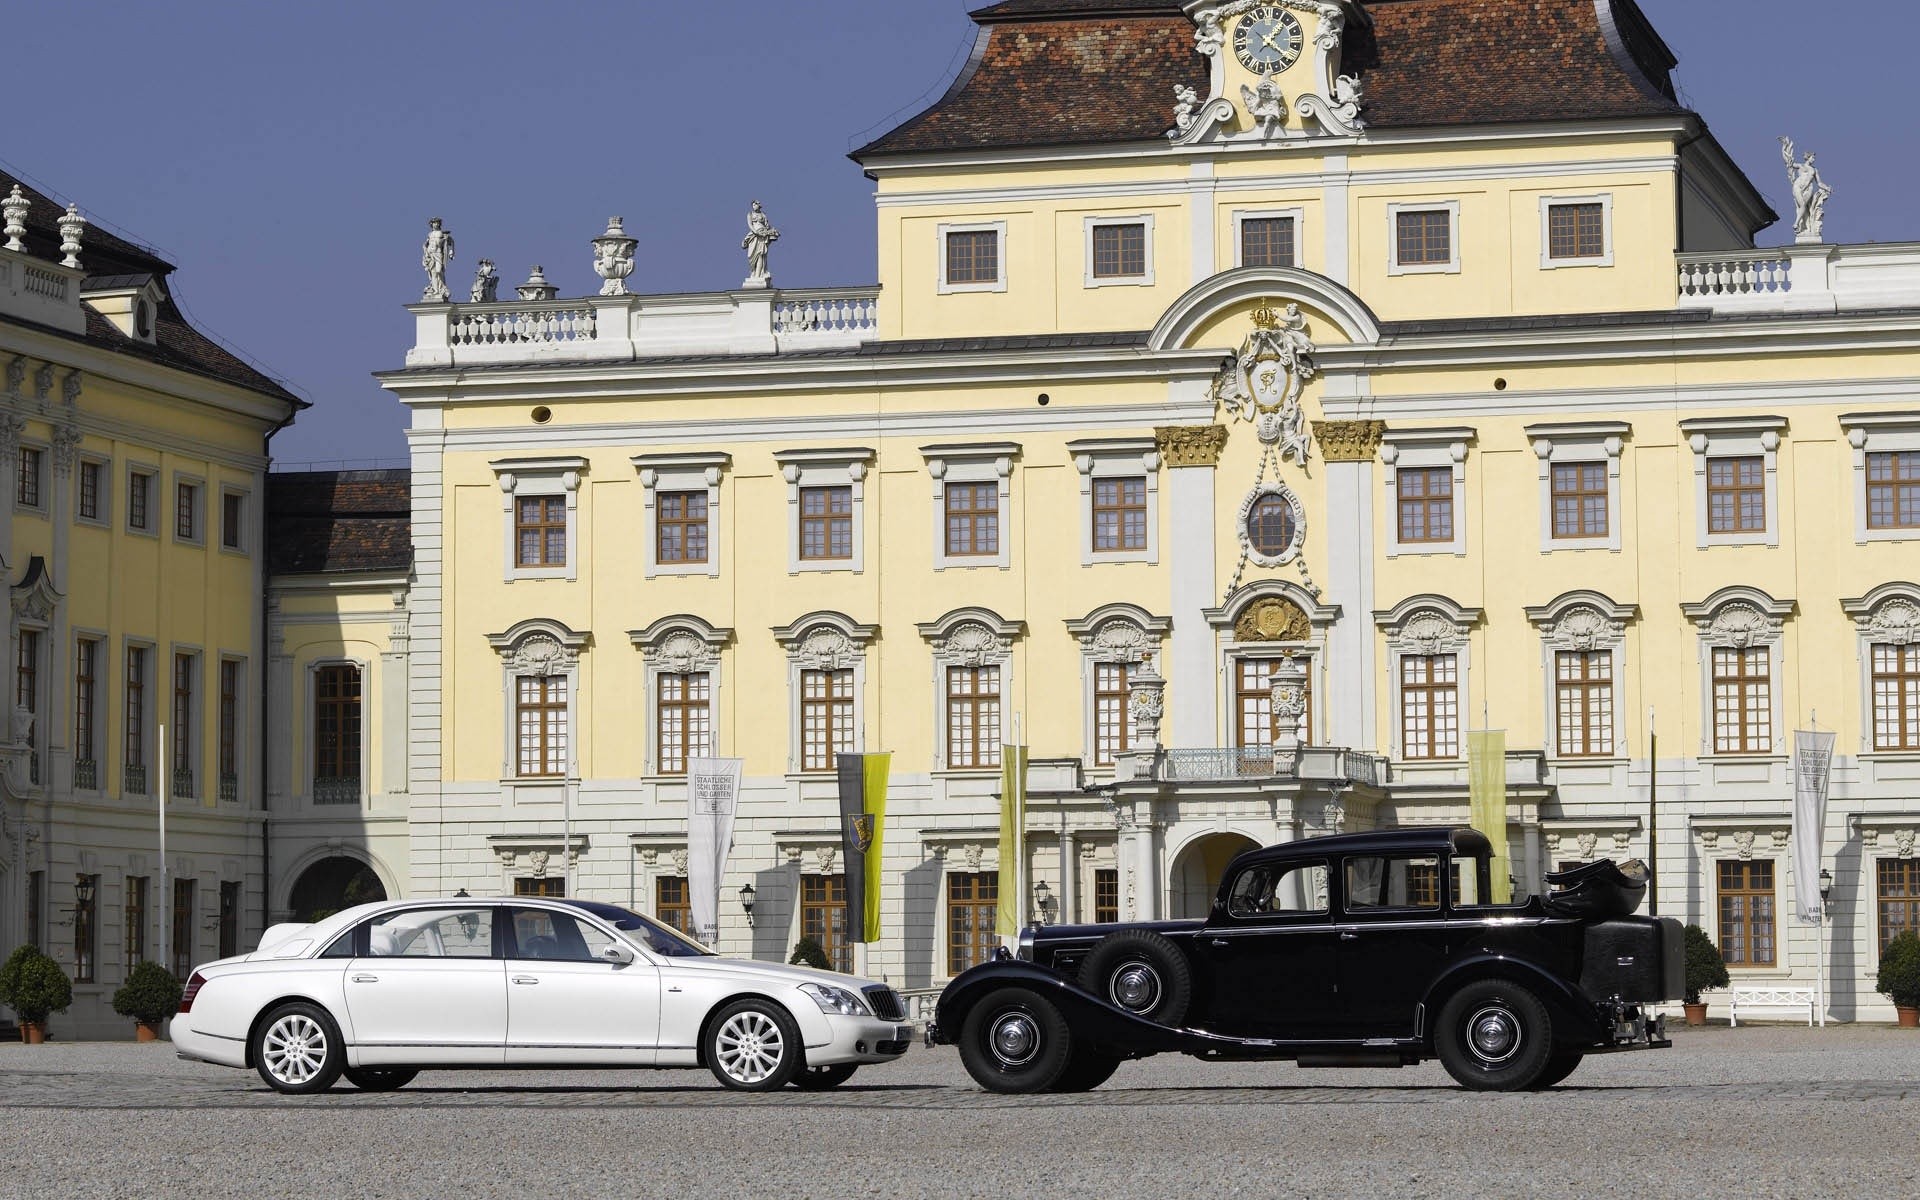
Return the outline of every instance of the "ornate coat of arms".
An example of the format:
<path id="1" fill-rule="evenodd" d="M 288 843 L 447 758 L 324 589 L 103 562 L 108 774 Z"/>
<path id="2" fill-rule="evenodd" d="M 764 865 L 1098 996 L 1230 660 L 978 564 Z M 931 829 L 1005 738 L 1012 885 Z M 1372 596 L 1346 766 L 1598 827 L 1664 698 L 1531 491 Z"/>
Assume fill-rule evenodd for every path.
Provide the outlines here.
<path id="1" fill-rule="evenodd" d="M 1312 438 L 1300 400 L 1305 387 L 1319 372 L 1313 357 L 1316 348 L 1306 331 L 1306 321 L 1297 304 L 1289 302 L 1280 313 L 1265 304 L 1252 314 L 1255 327 L 1231 362 L 1216 376 L 1210 395 L 1233 417 L 1252 421 L 1263 445 L 1278 449 L 1282 461 L 1291 458 L 1305 466 L 1311 455 Z"/>

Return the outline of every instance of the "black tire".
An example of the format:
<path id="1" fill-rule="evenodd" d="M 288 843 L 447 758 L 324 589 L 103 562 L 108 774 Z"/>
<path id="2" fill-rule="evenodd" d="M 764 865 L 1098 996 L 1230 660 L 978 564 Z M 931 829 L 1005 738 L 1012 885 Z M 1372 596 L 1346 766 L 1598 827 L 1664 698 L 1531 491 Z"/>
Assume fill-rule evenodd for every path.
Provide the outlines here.
<path id="1" fill-rule="evenodd" d="M 791 1082 L 802 1067 L 804 1053 L 797 1025 L 783 1007 L 770 1000 L 744 999 L 726 1006 L 710 1021 L 704 1047 L 706 1064 L 721 1084 L 733 1090 L 764 1092 L 779 1090 Z"/>
<path id="2" fill-rule="evenodd" d="M 974 1005 L 963 1022 L 959 1048 L 963 1064 L 974 1080 L 989 1091 L 1001 1093 L 1038 1093 L 1052 1088 L 1068 1068 L 1072 1058 L 1071 1032 L 1054 1004 L 1024 988 L 1004 988 L 991 993 Z"/>
<path id="3" fill-rule="evenodd" d="M 1091 1091 L 1109 1080 L 1123 1060 L 1115 1056 L 1102 1054 L 1088 1050 L 1074 1052 L 1067 1067 L 1049 1090 L 1056 1093 L 1075 1093 Z"/>
<path id="4" fill-rule="evenodd" d="M 792 1079 L 792 1084 L 802 1091 L 824 1091 L 839 1087 L 854 1075 L 858 1065 L 849 1063 L 806 1068 L 798 1072 Z"/>
<path id="5" fill-rule="evenodd" d="M 1554 1053 L 1551 1017 L 1542 1002 L 1527 988 L 1500 979 L 1470 984 L 1448 1000 L 1441 1010 L 1435 1036 L 1436 1049 L 1445 1068 L 1456 1081 L 1470 1090 L 1511 1091 L 1528 1089 L 1545 1072 Z"/>
<path id="6" fill-rule="evenodd" d="M 1558 1051 L 1550 1058 L 1546 1067 L 1530 1086 L 1532 1090 L 1543 1090 L 1559 1084 L 1565 1080 L 1576 1070 L 1583 1060 L 1584 1054 L 1578 1051 Z"/>
<path id="7" fill-rule="evenodd" d="M 1137 930 L 1120 930 L 1105 937 L 1089 952 L 1078 975 L 1082 987 L 1121 1008 L 1162 1025 L 1178 1025 L 1186 1016 L 1192 993 L 1191 972 L 1184 954 L 1174 943 L 1159 934 Z"/>
<path id="8" fill-rule="evenodd" d="M 370 1092 L 385 1092 L 397 1090 L 407 1085 L 419 1074 L 418 1069 L 398 1067 L 347 1067 L 342 1071 L 346 1080 L 359 1090 Z"/>
<path id="9" fill-rule="evenodd" d="M 336 1083 L 345 1065 L 344 1045 L 336 1023 L 324 1009 L 311 1003 L 297 1002 L 278 1006 L 257 1023 L 250 1040 L 250 1051 L 259 1076 L 271 1087 L 284 1094 L 305 1095 L 324 1092 Z"/>

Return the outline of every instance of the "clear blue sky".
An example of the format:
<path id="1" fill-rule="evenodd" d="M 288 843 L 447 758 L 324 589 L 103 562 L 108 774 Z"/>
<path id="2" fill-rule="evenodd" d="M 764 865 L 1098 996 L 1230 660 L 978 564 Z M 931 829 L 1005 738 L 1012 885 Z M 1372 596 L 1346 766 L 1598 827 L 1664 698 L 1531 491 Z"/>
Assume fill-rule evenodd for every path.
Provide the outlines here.
<path id="1" fill-rule="evenodd" d="M 226 0 L 62 0 L 58 17 L 17 22 L 6 71 L 12 118 L 0 124 L 0 161 L 50 192 L 160 250 L 180 266 L 175 289 L 197 322 L 316 403 L 274 446 L 280 463 L 404 458 L 404 412 L 369 376 L 400 364 L 412 331 L 401 305 L 420 296 L 419 246 L 428 216 L 443 215 L 459 241 L 450 283 L 462 295 L 480 256 L 497 261 L 505 295 L 535 261 L 571 296 L 596 288 L 588 242 L 616 212 L 639 240 L 636 291 L 708 290 L 736 286 L 745 271 L 738 245 L 749 200 L 760 198 L 784 233 L 772 259 L 777 283 L 793 286 L 870 282 L 876 277 L 871 186 L 845 152 L 938 94 L 972 44 L 968 0 L 881 0 L 588 3 L 577 0 L 348 0 L 318 5 Z M 1920 161 L 1911 115 L 1920 6 L 1888 0 L 1640 0 L 1677 55 L 1682 93 L 1781 212 L 1789 208 L 1775 137 L 1785 132 L 1816 153 L 1834 195 L 1826 228 L 1830 241 L 1920 240 Z"/>

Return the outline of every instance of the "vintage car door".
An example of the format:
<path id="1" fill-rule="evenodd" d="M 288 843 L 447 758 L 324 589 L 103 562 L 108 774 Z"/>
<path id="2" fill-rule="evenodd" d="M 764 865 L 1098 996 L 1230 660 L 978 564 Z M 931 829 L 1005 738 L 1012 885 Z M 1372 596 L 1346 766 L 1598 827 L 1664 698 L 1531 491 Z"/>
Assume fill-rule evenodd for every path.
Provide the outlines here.
<path id="1" fill-rule="evenodd" d="M 345 995 L 358 1064 L 501 1064 L 507 1024 L 505 966 L 496 952 L 492 905 L 449 906 L 386 912 L 370 920 L 365 930 L 367 954 L 347 963 Z"/>
<path id="2" fill-rule="evenodd" d="M 1195 959 L 1204 975 L 1199 990 L 1206 999 L 1197 1025 L 1227 1035 L 1285 1040 L 1323 1037 L 1335 1005 L 1336 937 L 1329 910 L 1326 861 L 1251 864 L 1230 882 L 1207 927 L 1195 934 Z"/>
<path id="3" fill-rule="evenodd" d="M 660 970 L 642 955 L 627 963 L 610 962 L 601 955 L 616 939 L 588 920 L 545 908 L 517 907 L 509 909 L 506 961 L 508 1010 L 506 1052 L 507 1063 L 577 1063 L 601 1065 L 651 1065 L 655 1060 L 660 1017 Z"/>
<path id="4" fill-rule="evenodd" d="M 1408 1037 L 1414 1035 L 1418 1004 L 1446 964 L 1450 934 L 1442 904 L 1442 860 L 1436 853 L 1352 855 L 1342 861 L 1341 915 L 1337 925 L 1338 947 L 1339 1031 L 1351 1037 Z"/>

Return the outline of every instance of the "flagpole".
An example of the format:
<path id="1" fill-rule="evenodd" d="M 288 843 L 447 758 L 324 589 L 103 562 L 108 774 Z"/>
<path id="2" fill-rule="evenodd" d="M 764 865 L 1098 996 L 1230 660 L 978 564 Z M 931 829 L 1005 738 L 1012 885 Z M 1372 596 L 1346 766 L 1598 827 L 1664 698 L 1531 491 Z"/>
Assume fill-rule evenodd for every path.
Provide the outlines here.
<path id="1" fill-rule="evenodd" d="M 568 756 L 566 777 L 563 781 L 563 839 L 562 852 L 563 896 L 573 896 L 571 864 L 571 822 L 572 794 L 577 773 L 577 762 L 574 752 L 573 737 L 568 739 Z M 572 731 L 577 737 L 578 729 Z"/>
<path id="2" fill-rule="evenodd" d="M 156 791 L 158 799 L 159 871 L 159 895 L 155 897 L 153 904 L 159 929 L 158 945 L 160 950 L 159 961 L 171 973 L 172 967 L 170 940 L 171 926 L 168 915 L 171 910 L 166 863 L 166 818 L 168 777 L 166 758 L 166 727 L 162 723 L 158 727 L 157 763 L 158 777 Z"/>
<path id="3" fill-rule="evenodd" d="M 1658 810 L 1657 803 L 1658 769 L 1656 714 L 1654 706 L 1650 705 L 1648 715 L 1649 749 L 1649 787 L 1648 820 L 1649 846 L 1648 869 L 1649 876 L 1648 911 L 1650 916 L 1658 916 L 1658 856 L 1657 833 Z"/>

